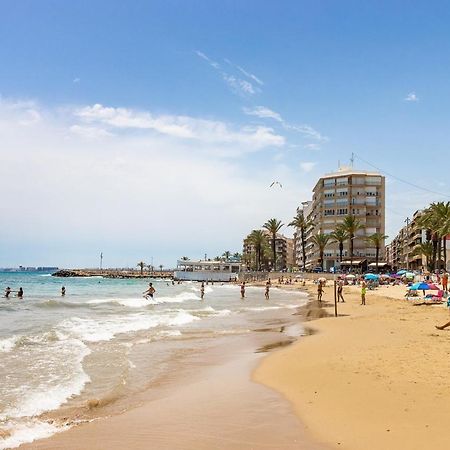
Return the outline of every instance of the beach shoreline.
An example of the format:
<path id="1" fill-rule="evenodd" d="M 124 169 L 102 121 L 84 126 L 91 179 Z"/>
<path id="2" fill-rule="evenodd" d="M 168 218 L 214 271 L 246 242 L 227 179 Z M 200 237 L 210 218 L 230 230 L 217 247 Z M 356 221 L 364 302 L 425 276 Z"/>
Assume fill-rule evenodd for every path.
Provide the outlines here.
<path id="1" fill-rule="evenodd" d="M 315 333 L 278 352 L 273 353 L 263 360 L 253 373 L 253 379 L 281 393 L 289 400 L 297 414 L 316 440 L 335 448 L 358 449 L 397 449 L 449 448 L 450 444 L 450 432 L 446 426 L 450 411 L 446 397 L 450 384 L 447 373 L 450 350 L 450 336 L 447 331 L 437 331 L 435 325 L 448 321 L 448 313 L 444 305 L 415 306 L 403 298 L 406 291 L 404 286 L 381 287 L 367 293 L 367 306 L 360 306 L 360 287 L 347 285 L 343 290 L 347 302 L 338 304 L 339 317 L 320 318 L 309 324 Z M 330 282 L 323 292 L 329 308 L 334 306 L 333 286 Z M 317 288 L 309 282 L 306 289 L 314 296 Z"/>
<path id="2" fill-rule="evenodd" d="M 327 448 L 312 440 L 286 400 L 276 392 L 251 380 L 251 375 L 260 361 L 269 351 L 284 347 L 298 338 L 298 329 L 301 324 L 301 316 L 291 314 L 296 310 L 286 310 L 281 316 L 267 315 L 261 328 L 244 335 L 216 339 L 213 346 L 205 351 L 187 357 L 182 365 L 184 369 L 157 386 L 153 386 L 140 394 L 139 403 L 128 409 L 91 421 L 85 421 L 65 431 L 44 439 L 21 445 L 21 449 L 81 448 L 124 448 L 139 449 L 154 445 L 159 449 L 183 448 L 188 449 L 229 449 L 262 448 L 305 449 L 322 450 Z"/>

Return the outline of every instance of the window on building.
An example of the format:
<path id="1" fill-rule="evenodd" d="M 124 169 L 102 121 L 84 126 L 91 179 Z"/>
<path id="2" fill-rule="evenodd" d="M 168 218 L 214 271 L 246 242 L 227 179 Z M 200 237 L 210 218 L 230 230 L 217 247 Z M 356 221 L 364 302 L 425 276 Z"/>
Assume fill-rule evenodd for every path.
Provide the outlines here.
<path id="1" fill-rule="evenodd" d="M 324 186 L 334 186 L 336 181 L 336 179 L 334 178 L 327 178 L 329 179 L 324 179 Z"/>

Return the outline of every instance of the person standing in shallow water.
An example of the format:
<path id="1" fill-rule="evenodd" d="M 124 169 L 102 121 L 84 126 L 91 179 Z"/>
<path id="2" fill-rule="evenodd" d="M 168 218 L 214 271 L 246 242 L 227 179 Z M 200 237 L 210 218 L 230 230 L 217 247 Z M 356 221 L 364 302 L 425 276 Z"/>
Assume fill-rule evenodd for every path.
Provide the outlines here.
<path id="1" fill-rule="evenodd" d="M 8 286 L 5 290 L 5 298 L 9 298 L 11 292 L 11 288 Z"/>
<path id="2" fill-rule="evenodd" d="M 145 298 L 148 299 L 149 297 L 153 299 L 153 296 L 155 292 L 155 288 L 153 287 L 152 283 L 149 283 L 149 288 L 145 291 L 143 293 Z"/>
<path id="3" fill-rule="evenodd" d="M 323 286 L 321 281 L 318 281 L 317 292 L 317 299 L 321 304 L 323 292 Z"/>
<path id="4" fill-rule="evenodd" d="M 61 296 L 65 296 L 66 290 L 67 289 L 63 286 L 61 289 Z"/>
<path id="5" fill-rule="evenodd" d="M 23 298 L 24 293 L 22 287 L 20 287 L 17 293 L 17 297 L 21 299 Z"/>
<path id="6" fill-rule="evenodd" d="M 245 299 L 245 281 L 241 283 L 240 290 L 242 300 L 244 297 Z"/>
<path id="7" fill-rule="evenodd" d="M 205 290 L 205 286 L 204 282 L 201 283 L 200 292 L 201 300 L 205 299 L 204 298 Z"/>

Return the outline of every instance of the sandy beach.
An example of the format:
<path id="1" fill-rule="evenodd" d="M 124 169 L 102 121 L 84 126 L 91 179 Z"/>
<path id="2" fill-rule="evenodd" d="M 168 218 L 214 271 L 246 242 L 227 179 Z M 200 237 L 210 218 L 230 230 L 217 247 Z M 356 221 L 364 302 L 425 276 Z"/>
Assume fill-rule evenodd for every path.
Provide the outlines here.
<path id="1" fill-rule="evenodd" d="M 309 323 L 315 333 L 265 358 L 254 373 L 254 379 L 280 392 L 290 401 L 301 420 L 316 439 L 334 448 L 359 449 L 417 449 L 450 447 L 450 431 L 447 426 L 450 409 L 448 398 L 450 383 L 448 374 L 450 347 L 450 330 L 439 331 L 434 326 L 449 321 L 449 314 L 445 306 L 416 306 L 403 299 L 405 286 L 381 287 L 366 294 L 367 306 L 361 306 L 359 288 L 349 286 L 344 288 L 345 303 L 339 303 L 339 317 L 326 317 Z M 324 299 L 329 302 L 326 308 L 332 314 L 333 289 L 329 282 L 324 291 Z M 314 295 L 317 288 L 309 281 L 306 289 Z"/>

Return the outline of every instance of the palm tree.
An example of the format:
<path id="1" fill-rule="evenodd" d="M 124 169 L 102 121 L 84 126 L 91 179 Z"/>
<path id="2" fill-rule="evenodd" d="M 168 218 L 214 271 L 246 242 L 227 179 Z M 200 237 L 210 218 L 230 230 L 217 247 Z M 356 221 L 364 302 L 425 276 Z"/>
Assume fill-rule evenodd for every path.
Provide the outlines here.
<path id="1" fill-rule="evenodd" d="M 143 273 L 144 267 L 147 265 L 142 261 L 141 260 L 138 264 L 137 262 L 137 266 L 140 267 L 140 274 L 142 277 Z"/>
<path id="2" fill-rule="evenodd" d="M 355 237 L 356 232 L 364 227 L 356 217 L 352 215 L 347 215 L 341 225 L 348 235 L 349 243 L 350 263 L 350 267 L 353 268 L 354 245 L 353 241 Z"/>
<path id="3" fill-rule="evenodd" d="M 339 262 L 342 263 L 343 252 L 344 248 L 344 242 L 349 238 L 349 234 L 347 232 L 342 226 L 343 225 L 337 225 L 335 229 L 330 235 L 331 239 L 333 239 L 332 243 L 338 243 L 339 245 Z"/>
<path id="4" fill-rule="evenodd" d="M 242 254 L 238 252 L 236 252 L 232 255 L 233 257 L 234 258 L 239 261 L 242 259 Z"/>
<path id="5" fill-rule="evenodd" d="M 425 256 L 425 267 L 429 270 L 430 261 L 432 257 L 433 253 L 433 245 L 431 241 L 423 243 L 417 245 L 414 249 L 412 253 L 413 257 L 415 255 L 421 255 Z"/>
<path id="6" fill-rule="evenodd" d="M 148 271 L 152 273 L 154 270 L 154 269 L 153 265 L 147 265 L 147 269 L 150 270 Z"/>
<path id="7" fill-rule="evenodd" d="M 273 270 L 276 270 L 276 235 L 284 225 L 282 222 L 274 218 L 273 218 L 267 221 L 263 226 L 263 228 L 267 230 L 271 235 L 272 244 Z"/>
<path id="8" fill-rule="evenodd" d="M 322 233 L 318 233 L 314 235 L 313 234 L 312 241 L 318 246 L 319 250 L 319 259 L 320 263 L 319 263 L 323 271 L 323 265 L 324 251 L 329 241 L 330 237 L 330 235 Z"/>
<path id="9" fill-rule="evenodd" d="M 376 272 L 378 273 L 379 252 L 382 245 L 384 245 L 384 241 L 389 237 L 381 233 L 374 233 L 366 238 L 366 239 L 369 243 L 375 247 L 376 251 Z"/>
<path id="10" fill-rule="evenodd" d="M 248 237 L 248 238 L 254 249 L 255 255 L 256 269 L 257 271 L 261 270 L 261 260 L 264 244 L 268 241 L 263 231 L 259 230 L 253 230 Z"/>
<path id="11" fill-rule="evenodd" d="M 304 213 L 302 209 L 298 208 L 296 216 L 293 219 L 288 225 L 289 226 L 297 228 L 299 230 L 302 249 L 303 267 L 303 271 L 306 271 L 306 235 L 307 231 L 312 225 L 312 221 L 308 220 L 304 217 Z"/>
<path id="12" fill-rule="evenodd" d="M 225 251 L 222 256 L 225 260 L 225 261 L 229 260 L 230 256 L 231 256 L 231 252 L 229 251 Z"/>
<path id="13" fill-rule="evenodd" d="M 446 239 L 444 239 L 448 233 L 446 233 L 449 218 L 450 210 L 450 202 L 434 202 L 424 211 L 421 217 L 417 221 L 418 226 L 425 228 L 430 231 L 432 245 L 433 247 L 431 262 L 431 269 L 432 271 L 436 269 L 437 256 L 440 258 L 441 241 L 444 241 L 444 259 L 446 259 Z"/>
<path id="14" fill-rule="evenodd" d="M 161 273 L 164 266 L 161 264 L 159 266 Z"/>

